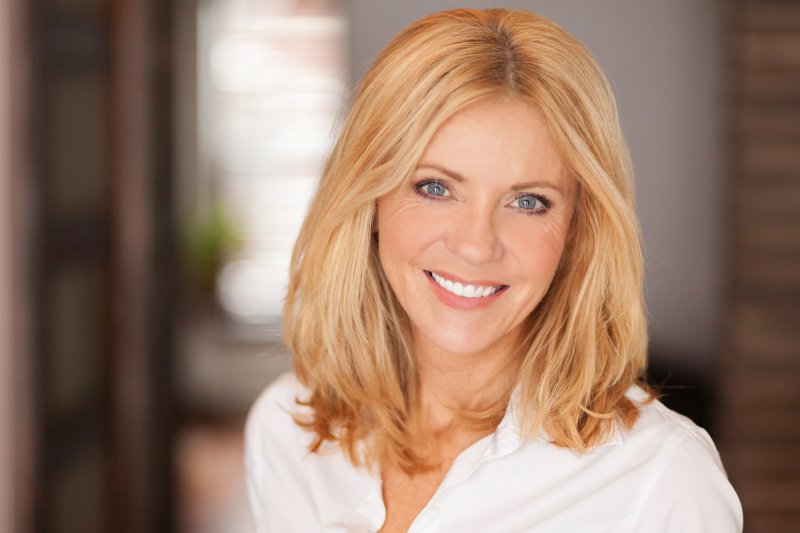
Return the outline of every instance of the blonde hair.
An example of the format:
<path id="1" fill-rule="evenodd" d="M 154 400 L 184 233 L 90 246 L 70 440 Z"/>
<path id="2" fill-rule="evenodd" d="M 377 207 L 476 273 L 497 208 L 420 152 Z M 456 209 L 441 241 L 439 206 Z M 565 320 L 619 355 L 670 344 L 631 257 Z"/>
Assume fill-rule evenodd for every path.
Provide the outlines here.
<path id="1" fill-rule="evenodd" d="M 297 377 L 311 389 L 311 418 L 297 421 L 317 434 L 313 452 L 326 441 L 336 441 L 356 465 L 375 459 L 364 452 L 361 443 L 370 442 L 408 472 L 419 471 L 425 464 L 412 450 L 408 419 L 417 394 L 417 377 L 408 318 L 383 274 L 372 229 L 376 199 L 396 189 L 412 172 L 433 134 L 449 117 L 470 104 L 491 98 L 513 98 L 530 102 L 542 111 L 562 157 L 578 181 L 576 211 L 562 260 L 548 293 L 530 317 L 517 375 L 522 427 L 531 436 L 544 429 L 553 443 L 581 452 L 604 440 L 616 418 L 629 427 L 635 422 L 639 408 L 624 396 L 630 386 L 640 380 L 646 363 L 646 332 L 642 288 L 642 256 L 627 149 L 621 133 L 613 94 L 596 61 L 574 37 L 543 17 L 525 11 L 498 9 L 478 10 L 460 9 L 426 16 L 399 33 L 379 55 L 362 81 L 327 164 L 294 249 L 285 309 L 286 342 L 295 356 Z M 496 424 L 508 402 L 507 394 L 502 405 L 475 415 L 489 424 Z"/>

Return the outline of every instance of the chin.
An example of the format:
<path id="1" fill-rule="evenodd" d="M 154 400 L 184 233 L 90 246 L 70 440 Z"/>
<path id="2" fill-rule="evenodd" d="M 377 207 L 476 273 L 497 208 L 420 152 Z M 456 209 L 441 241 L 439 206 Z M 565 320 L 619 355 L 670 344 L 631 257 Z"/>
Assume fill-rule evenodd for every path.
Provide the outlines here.
<path id="1" fill-rule="evenodd" d="M 434 347 L 443 352 L 455 355 L 470 355 L 484 351 L 499 343 L 500 339 L 494 338 L 487 338 L 487 335 L 483 335 L 473 329 L 465 332 L 459 328 L 457 331 L 450 331 L 439 329 L 435 330 L 421 329 L 420 332 L 427 342 Z"/>

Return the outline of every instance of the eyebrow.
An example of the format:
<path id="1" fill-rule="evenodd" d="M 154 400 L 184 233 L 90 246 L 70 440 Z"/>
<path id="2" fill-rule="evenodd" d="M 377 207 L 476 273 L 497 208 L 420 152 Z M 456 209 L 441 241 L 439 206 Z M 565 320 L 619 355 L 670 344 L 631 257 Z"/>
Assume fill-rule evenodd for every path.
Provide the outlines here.
<path id="1" fill-rule="evenodd" d="M 515 184 L 511 187 L 512 190 L 519 191 L 532 188 L 548 188 L 559 192 L 563 194 L 563 189 L 558 185 L 544 181 L 532 181 Z M 463 175 L 455 171 L 434 163 L 420 163 L 416 169 L 430 168 L 438 171 L 458 182 L 462 182 L 467 181 Z"/>

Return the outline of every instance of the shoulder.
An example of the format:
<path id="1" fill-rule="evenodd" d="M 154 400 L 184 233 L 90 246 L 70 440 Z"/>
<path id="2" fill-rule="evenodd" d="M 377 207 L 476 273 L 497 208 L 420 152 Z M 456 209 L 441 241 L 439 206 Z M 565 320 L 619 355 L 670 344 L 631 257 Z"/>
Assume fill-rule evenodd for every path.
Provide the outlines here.
<path id="1" fill-rule="evenodd" d="M 257 414 L 268 413 L 277 405 L 281 405 L 284 407 L 292 407 L 296 406 L 296 399 L 305 400 L 310 396 L 311 392 L 308 388 L 301 384 L 294 372 L 290 371 L 283 374 L 274 379 L 259 395 L 253 405 L 250 415 Z"/>
<path id="2" fill-rule="evenodd" d="M 676 462 L 691 458 L 707 463 L 709 467 L 719 471 L 724 475 L 724 469 L 715 445 L 706 430 L 697 425 L 689 418 L 670 409 L 658 400 L 647 401 L 648 396 L 641 388 L 635 387 L 628 392 L 628 397 L 639 405 L 640 416 L 633 428 L 622 432 L 622 437 L 629 451 L 651 454 L 656 462 L 654 468 L 664 468 L 668 465 L 674 466 Z"/>
<path id="3" fill-rule="evenodd" d="M 657 400 L 640 404 L 640 417 L 632 429 L 622 432 L 623 448 L 629 459 L 647 469 L 646 481 L 641 488 L 637 510 L 638 531 L 734 532 L 742 530 L 742 512 L 739 500 L 727 477 L 715 445 L 707 432 L 688 418 L 669 409 Z M 647 398 L 643 390 L 636 388 L 629 392 L 628 397 L 641 403 Z"/>
<path id="4" fill-rule="evenodd" d="M 287 373 L 277 378 L 259 395 L 248 415 L 245 427 L 245 465 L 248 491 L 251 507 L 258 531 L 284 531 L 287 523 L 297 525 L 297 521 L 312 516 L 313 505 L 304 472 L 304 462 L 314 435 L 295 424 L 294 416 L 302 416 L 309 409 L 297 403 L 310 397 L 310 391 L 301 384 L 293 373 Z M 302 516 L 290 515 L 278 502 L 291 502 L 290 508 L 303 510 Z"/>
<path id="5" fill-rule="evenodd" d="M 309 413 L 309 408 L 299 403 L 310 398 L 310 391 L 301 384 L 293 372 L 288 372 L 275 379 L 258 397 L 251 408 L 245 426 L 245 451 L 249 462 L 263 461 L 278 456 L 285 460 L 295 457 L 299 460 L 312 441 L 312 434 L 298 426 L 295 421 L 295 416 L 302 416 Z"/>
<path id="6" fill-rule="evenodd" d="M 301 384 L 293 372 L 288 372 L 278 377 L 261 392 L 251 408 L 247 418 L 246 429 L 248 433 L 269 433 L 271 428 L 294 424 L 293 415 L 302 415 L 307 409 L 297 402 L 309 399 L 311 391 Z"/>
<path id="7" fill-rule="evenodd" d="M 648 394 L 639 387 L 631 387 L 626 396 L 639 407 L 639 416 L 634 426 L 630 429 L 622 432 L 624 441 L 634 446 L 642 446 L 666 455 L 675 451 L 678 446 L 691 444 L 705 451 L 709 458 L 721 466 L 717 452 L 712 440 L 706 431 L 694 423 L 691 419 L 672 410 L 656 399 L 650 401 Z"/>

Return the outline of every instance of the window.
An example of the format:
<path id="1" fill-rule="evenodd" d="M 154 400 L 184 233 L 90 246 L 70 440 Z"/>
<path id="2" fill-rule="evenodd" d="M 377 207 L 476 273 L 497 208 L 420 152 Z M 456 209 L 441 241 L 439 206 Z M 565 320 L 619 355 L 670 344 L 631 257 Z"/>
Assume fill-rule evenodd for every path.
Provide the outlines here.
<path id="1" fill-rule="evenodd" d="M 292 247 L 333 138 L 333 126 L 347 92 L 345 51 L 346 21 L 337 2 L 330 0 L 213 0 L 200 6 L 198 24 L 198 85 L 199 177 L 208 196 L 218 201 L 237 229 L 242 243 L 220 273 L 216 289 L 223 308 L 238 322 L 278 327 L 285 291 Z"/>

